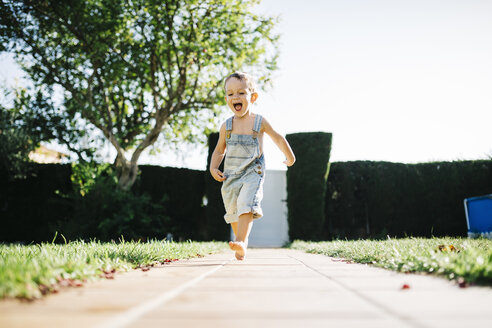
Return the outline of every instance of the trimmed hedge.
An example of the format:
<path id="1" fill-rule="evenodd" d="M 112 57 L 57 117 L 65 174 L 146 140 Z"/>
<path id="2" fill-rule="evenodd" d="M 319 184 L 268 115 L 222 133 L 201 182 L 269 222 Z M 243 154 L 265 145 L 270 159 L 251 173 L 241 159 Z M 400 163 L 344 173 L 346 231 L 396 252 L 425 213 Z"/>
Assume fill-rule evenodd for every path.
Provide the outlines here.
<path id="1" fill-rule="evenodd" d="M 51 241 L 55 234 L 53 227 L 56 223 L 72 213 L 72 204 L 61 195 L 68 193 L 72 188 L 70 179 L 71 171 L 71 165 L 47 164 L 33 166 L 35 175 L 25 179 L 12 181 L 4 180 L 0 188 L 0 242 L 34 242 Z"/>
<path id="2" fill-rule="evenodd" d="M 492 161 L 474 161 L 441 162 L 413 164 L 361 161 L 332 163 L 330 176 L 327 182 L 325 239 L 342 238 L 354 239 L 363 238 L 385 238 L 387 234 L 393 237 L 418 236 L 466 236 L 467 229 L 463 203 L 464 198 L 492 193 Z"/>
<path id="3" fill-rule="evenodd" d="M 325 208 L 325 199 L 326 183 L 329 171 L 329 160 L 331 148 L 332 134 L 321 132 L 314 132 L 310 133 L 299 133 L 287 135 L 286 138 L 291 146 L 296 157 L 296 163 L 287 170 L 287 197 L 289 232 L 289 236 L 291 240 L 301 239 L 304 240 L 319 240 L 323 238 L 323 227 L 325 219 L 324 206 Z"/>
<path id="4" fill-rule="evenodd" d="M 331 163 L 329 177 L 325 184 L 331 134 L 297 134 L 287 136 L 297 158 L 296 164 L 287 171 L 290 238 L 307 240 L 341 238 L 353 239 L 415 236 L 466 236 L 466 220 L 463 205 L 464 198 L 492 193 L 492 161 L 469 161 L 410 164 L 362 161 Z M 37 242 L 52 241 L 56 231 L 71 238 L 107 237 L 122 226 L 119 221 L 105 227 L 106 235 L 97 227 L 103 217 L 115 216 L 132 230 L 128 235 L 166 237 L 167 232 L 172 232 L 175 239 L 225 240 L 229 238 L 229 226 L 223 221 L 224 209 L 220 191 L 221 183 L 215 181 L 208 172 L 193 170 L 142 165 L 140 175 L 134 187 L 135 196 L 123 207 L 113 208 L 119 203 L 106 201 L 107 193 L 98 194 L 99 190 L 81 203 L 67 196 L 74 191 L 70 179 L 72 172 L 71 165 L 43 164 L 35 166 L 36 176 L 11 182 L 6 179 L 0 186 L 0 242 Z M 210 135 L 209 162 L 219 134 Z M 87 212 L 77 213 L 82 207 L 92 205 Z M 142 198 L 146 193 L 152 200 L 147 202 Z M 65 233 L 68 226 L 74 234 Z M 204 194 L 209 204 L 204 206 Z M 154 220 L 162 217 L 157 225 Z"/>
<path id="5" fill-rule="evenodd" d="M 70 239 L 80 239 L 98 238 L 102 240 L 119 238 L 121 233 L 125 236 L 140 238 L 165 238 L 168 232 L 172 233 L 175 240 L 193 239 L 198 240 L 206 239 L 205 210 L 203 205 L 204 187 L 204 171 L 143 165 L 139 166 L 140 174 L 132 190 L 133 194 L 122 197 L 121 193 L 115 193 L 111 197 L 111 186 L 98 186 L 93 193 L 89 192 L 85 197 L 75 196 L 71 180 L 72 170 L 71 165 L 50 164 L 36 164 L 35 169 L 36 175 L 23 180 L 7 181 L 0 186 L 0 242 L 51 242 L 57 231 Z M 111 215 L 117 215 L 115 223 L 107 222 Z M 122 211 L 120 216 L 117 211 Z"/>
<path id="6" fill-rule="evenodd" d="M 215 180 L 213 178 L 209 172 L 211 157 L 218 141 L 219 133 L 217 132 L 209 135 L 208 142 L 208 148 L 207 169 L 205 172 L 205 193 L 207 201 L 206 212 L 206 222 L 207 230 L 206 240 L 230 240 L 230 227 L 224 220 L 225 209 L 223 203 L 221 192 L 222 183 Z M 223 172 L 224 161 L 218 168 Z"/>
<path id="7" fill-rule="evenodd" d="M 203 171 L 193 170 L 182 168 L 165 167 L 146 165 L 141 165 L 139 168 L 141 172 L 139 180 L 134 189 L 141 193 L 149 193 L 154 202 L 162 202 L 165 209 L 164 215 L 170 218 L 170 224 L 175 239 L 180 240 L 192 239 L 193 240 L 205 240 L 207 235 L 205 221 L 205 208 L 203 204 L 203 199 L 205 191 L 205 186 L 203 176 Z"/>

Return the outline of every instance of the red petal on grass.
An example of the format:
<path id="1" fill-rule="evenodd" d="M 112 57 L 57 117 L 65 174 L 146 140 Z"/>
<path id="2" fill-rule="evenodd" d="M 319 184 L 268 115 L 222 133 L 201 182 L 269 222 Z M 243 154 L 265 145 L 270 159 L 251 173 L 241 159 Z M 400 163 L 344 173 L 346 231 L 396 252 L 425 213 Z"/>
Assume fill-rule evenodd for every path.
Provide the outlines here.
<path id="1" fill-rule="evenodd" d="M 70 286 L 70 281 L 67 279 L 61 279 L 63 280 L 59 281 L 59 285 L 62 287 L 66 287 Z"/>
<path id="2" fill-rule="evenodd" d="M 114 279 L 114 273 L 108 272 L 106 272 L 102 274 L 101 277 L 103 278 L 110 279 Z"/>
<path id="3" fill-rule="evenodd" d="M 332 258 L 330 259 L 334 262 L 352 263 L 355 263 L 351 260 L 342 258 Z"/>
<path id="4" fill-rule="evenodd" d="M 164 263 L 169 263 L 180 260 L 178 259 L 164 259 L 161 263 L 166 264 Z"/>
<path id="5" fill-rule="evenodd" d="M 40 284 L 38 288 L 39 288 L 40 292 L 44 295 L 45 295 L 49 292 L 50 288 L 48 286 L 41 284 Z"/>
<path id="6" fill-rule="evenodd" d="M 82 287 L 83 285 L 82 281 L 78 280 L 74 280 L 72 286 L 75 287 Z"/>
<path id="7" fill-rule="evenodd" d="M 151 269 L 148 267 L 141 267 L 141 270 L 145 272 L 145 271 L 149 271 Z"/>
<path id="8" fill-rule="evenodd" d="M 468 283 L 466 282 L 464 278 L 460 277 L 457 279 L 457 283 L 460 288 L 464 288 L 468 287 Z"/>

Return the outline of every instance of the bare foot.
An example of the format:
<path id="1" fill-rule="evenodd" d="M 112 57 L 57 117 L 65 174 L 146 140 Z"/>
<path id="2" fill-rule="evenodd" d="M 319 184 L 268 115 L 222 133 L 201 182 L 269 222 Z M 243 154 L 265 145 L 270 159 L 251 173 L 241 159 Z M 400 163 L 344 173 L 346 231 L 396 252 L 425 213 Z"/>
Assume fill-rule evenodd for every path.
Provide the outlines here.
<path id="1" fill-rule="evenodd" d="M 236 252 L 235 255 L 237 260 L 243 260 L 246 254 L 246 246 L 244 242 L 234 242 L 230 241 L 229 244 L 230 248 Z"/>

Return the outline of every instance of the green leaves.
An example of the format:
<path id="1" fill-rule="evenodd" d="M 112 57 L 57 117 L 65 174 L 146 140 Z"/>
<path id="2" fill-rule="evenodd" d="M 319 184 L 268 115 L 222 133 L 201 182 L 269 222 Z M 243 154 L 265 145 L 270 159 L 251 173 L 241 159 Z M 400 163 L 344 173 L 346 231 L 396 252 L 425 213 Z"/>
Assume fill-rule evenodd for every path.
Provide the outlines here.
<path id="1" fill-rule="evenodd" d="M 68 3 L 48 0 L 42 2 L 25 0 L 3 3 L 0 18 L 0 41 L 3 49 L 13 51 L 36 86 L 61 86 L 65 96 L 61 109 L 68 114 L 67 121 L 81 119 L 100 130 L 120 154 L 134 150 L 133 159 L 138 160 L 142 150 L 153 144 L 166 124 L 172 125 L 164 142 L 179 140 L 206 142 L 201 127 L 210 128 L 201 122 L 215 121 L 219 106 L 223 105 L 222 79 L 234 70 L 246 70 L 255 76 L 261 85 L 268 85 L 270 72 L 276 68 L 278 36 L 273 30 L 276 19 L 253 14 L 250 9 L 259 1 L 181 0 L 168 1 L 142 0 L 133 1 L 115 0 L 102 0 L 98 1 L 72 0 Z M 189 129 L 189 121 L 194 121 L 193 129 Z M 201 120 L 193 120 L 198 112 Z"/>
<path id="2" fill-rule="evenodd" d="M 51 132 L 47 127 L 49 121 L 49 117 L 52 112 L 50 106 L 46 104 L 39 94 L 33 96 L 28 93 L 27 89 L 18 89 L 12 92 L 3 88 L 2 92 L 6 98 L 11 98 L 10 104 L 4 106 L 0 103 L 0 167 L 3 172 L 8 172 L 8 179 L 14 179 L 25 178 L 34 171 L 28 157 L 29 153 L 39 146 L 40 142 L 50 138 Z M 46 109 L 40 112 L 37 107 L 41 104 Z"/>

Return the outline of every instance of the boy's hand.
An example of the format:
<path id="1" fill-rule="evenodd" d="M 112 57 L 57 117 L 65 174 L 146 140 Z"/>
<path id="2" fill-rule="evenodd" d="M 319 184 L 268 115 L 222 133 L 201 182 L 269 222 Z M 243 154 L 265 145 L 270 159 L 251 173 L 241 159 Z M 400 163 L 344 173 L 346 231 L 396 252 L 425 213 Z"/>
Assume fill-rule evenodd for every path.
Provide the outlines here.
<path id="1" fill-rule="evenodd" d="M 287 159 L 284 161 L 282 162 L 285 164 L 289 167 L 293 165 L 295 162 L 295 158 L 291 159 Z"/>
<path id="2" fill-rule="evenodd" d="M 222 182 L 226 180 L 226 178 L 222 172 L 218 169 L 211 169 L 210 172 L 213 178 L 217 181 Z"/>

